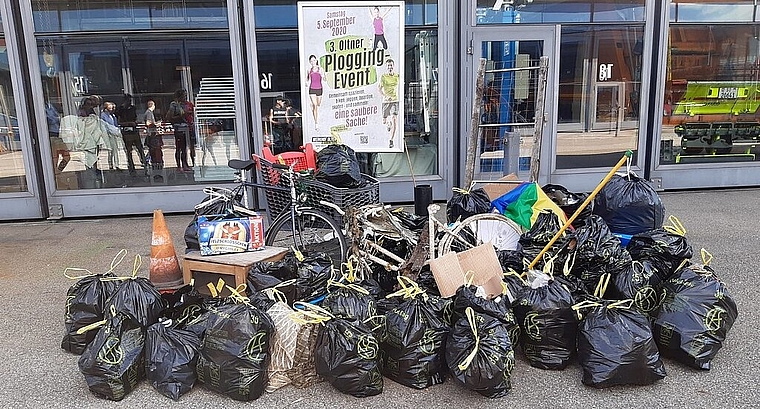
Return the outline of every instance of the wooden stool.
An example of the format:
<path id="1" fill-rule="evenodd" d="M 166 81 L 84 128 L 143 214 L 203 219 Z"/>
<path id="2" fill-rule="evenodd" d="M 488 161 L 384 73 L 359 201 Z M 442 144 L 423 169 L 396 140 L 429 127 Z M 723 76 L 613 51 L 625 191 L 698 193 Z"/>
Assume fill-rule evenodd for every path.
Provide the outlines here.
<path id="1" fill-rule="evenodd" d="M 207 256 L 203 256 L 196 250 L 183 255 L 183 281 L 188 284 L 193 280 L 195 289 L 203 295 L 225 297 L 232 294 L 225 286 L 235 288 L 241 284 L 245 284 L 250 267 L 256 263 L 281 260 L 289 250 L 286 248 L 269 246 L 261 250 L 246 252 Z"/>

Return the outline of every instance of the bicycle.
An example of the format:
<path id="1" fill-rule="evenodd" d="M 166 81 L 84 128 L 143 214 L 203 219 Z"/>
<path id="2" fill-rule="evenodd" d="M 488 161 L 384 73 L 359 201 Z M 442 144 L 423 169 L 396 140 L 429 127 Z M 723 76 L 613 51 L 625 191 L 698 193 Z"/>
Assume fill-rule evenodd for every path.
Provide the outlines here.
<path id="1" fill-rule="evenodd" d="M 225 192 L 221 189 L 215 189 L 217 193 L 238 204 L 232 206 L 235 212 L 248 215 L 258 215 L 249 208 L 247 190 L 249 188 L 289 193 L 290 203 L 271 223 L 265 234 L 265 246 L 292 247 L 303 253 L 324 252 L 330 256 L 334 265 L 338 266 L 346 260 L 347 254 L 347 244 L 346 239 L 338 223 L 324 212 L 309 206 L 304 205 L 307 199 L 305 194 L 299 194 L 296 187 L 299 174 L 294 171 L 297 161 L 288 166 L 275 163 L 270 163 L 259 157 L 254 155 L 255 160 L 245 160 L 233 159 L 228 162 L 228 166 L 235 170 L 235 182 L 237 186 Z M 287 181 L 286 186 L 271 185 L 246 181 L 243 172 L 250 171 L 262 162 L 266 162 L 266 165 L 281 172 L 280 175 Z M 343 211 L 330 203 L 320 201 L 320 204 L 334 208 L 338 211 Z"/>

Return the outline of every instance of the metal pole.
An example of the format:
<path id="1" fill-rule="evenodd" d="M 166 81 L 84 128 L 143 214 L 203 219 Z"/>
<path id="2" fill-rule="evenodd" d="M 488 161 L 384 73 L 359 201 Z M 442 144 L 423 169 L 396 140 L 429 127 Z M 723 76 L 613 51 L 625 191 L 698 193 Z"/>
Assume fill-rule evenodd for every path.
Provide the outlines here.
<path id="1" fill-rule="evenodd" d="M 486 59 L 480 58 L 479 65 L 476 75 L 476 79 L 475 94 L 473 100 L 471 120 L 471 129 L 470 136 L 467 142 L 464 182 L 462 186 L 465 189 L 469 189 L 474 178 L 475 164 L 475 160 L 477 153 L 477 147 L 480 134 L 479 130 L 480 126 L 480 114 L 484 90 L 484 80 L 486 63 Z"/>
<path id="2" fill-rule="evenodd" d="M 546 97 L 546 92 L 548 69 L 548 56 L 540 56 L 540 64 L 539 74 L 537 79 L 535 113 L 535 122 L 530 164 L 530 176 L 529 180 L 532 182 L 537 182 L 539 176 L 541 143 L 544 127 Z"/>

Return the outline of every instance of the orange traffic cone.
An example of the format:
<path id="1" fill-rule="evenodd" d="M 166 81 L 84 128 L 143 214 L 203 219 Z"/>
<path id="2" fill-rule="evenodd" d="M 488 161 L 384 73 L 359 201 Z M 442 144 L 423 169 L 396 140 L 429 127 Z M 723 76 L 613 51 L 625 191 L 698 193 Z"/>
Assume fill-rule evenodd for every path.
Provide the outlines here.
<path id="1" fill-rule="evenodd" d="M 177 289 L 183 285 L 183 278 L 174 246 L 161 209 L 154 210 L 152 232 L 151 251 L 149 277 L 150 281 L 156 286 L 159 291 L 164 291 Z"/>

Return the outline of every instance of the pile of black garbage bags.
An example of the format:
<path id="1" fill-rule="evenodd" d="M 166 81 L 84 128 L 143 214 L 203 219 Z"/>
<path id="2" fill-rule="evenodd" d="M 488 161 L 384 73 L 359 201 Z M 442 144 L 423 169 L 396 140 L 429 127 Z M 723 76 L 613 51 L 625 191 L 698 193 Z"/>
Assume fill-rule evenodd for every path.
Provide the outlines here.
<path id="1" fill-rule="evenodd" d="M 576 360 L 583 369 L 582 383 L 595 387 L 651 384 L 667 375 L 661 356 L 707 371 L 737 317 L 737 307 L 728 289 L 710 265 L 711 256 L 705 251 L 695 255 L 684 229 L 675 217 L 664 221 L 664 208 L 653 190 L 635 177 L 615 176 L 593 204 L 532 268 L 527 268 L 562 226 L 555 213 L 543 211 L 530 229 L 522 233 L 519 249 L 497 251 L 504 275 L 501 294 L 486 294 L 485 289 L 469 282 L 461 286 L 453 297 L 441 298 L 428 266 L 414 279 L 386 271 L 364 277 L 355 276 L 351 258 L 340 270 L 325 254 L 288 254 L 280 261 L 259 263 L 250 269 L 246 287 L 226 287 L 225 296 L 205 297 L 189 285 L 171 293 L 159 293 L 149 280 L 134 275 L 122 278 L 111 273 L 82 276 L 68 291 L 62 349 L 81 355 L 78 365 L 94 396 L 120 401 L 144 378 L 164 396 L 176 400 L 197 385 L 236 400 L 250 401 L 289 384 L 301 389 L 325 380 L 341 392 L 357 397 L 379 395 L 387 379 L 418 390 L 451 380 L 490 399 L 506 395 L 511 388 L 517 354 L 522 354 L 532 367 L 560 371 Z M 484 206 L 479 195 L 464 192 L 449 217 L 460 219 Z M 560 205 L 573 209 L 586 197 L 554 186 L 546 192 Z M 422 224 L 411 215 L 400 212 L 411 232 L 419 233 Z M 413 250 L 393 242 L 386 249 L 406 258 Z"/>

